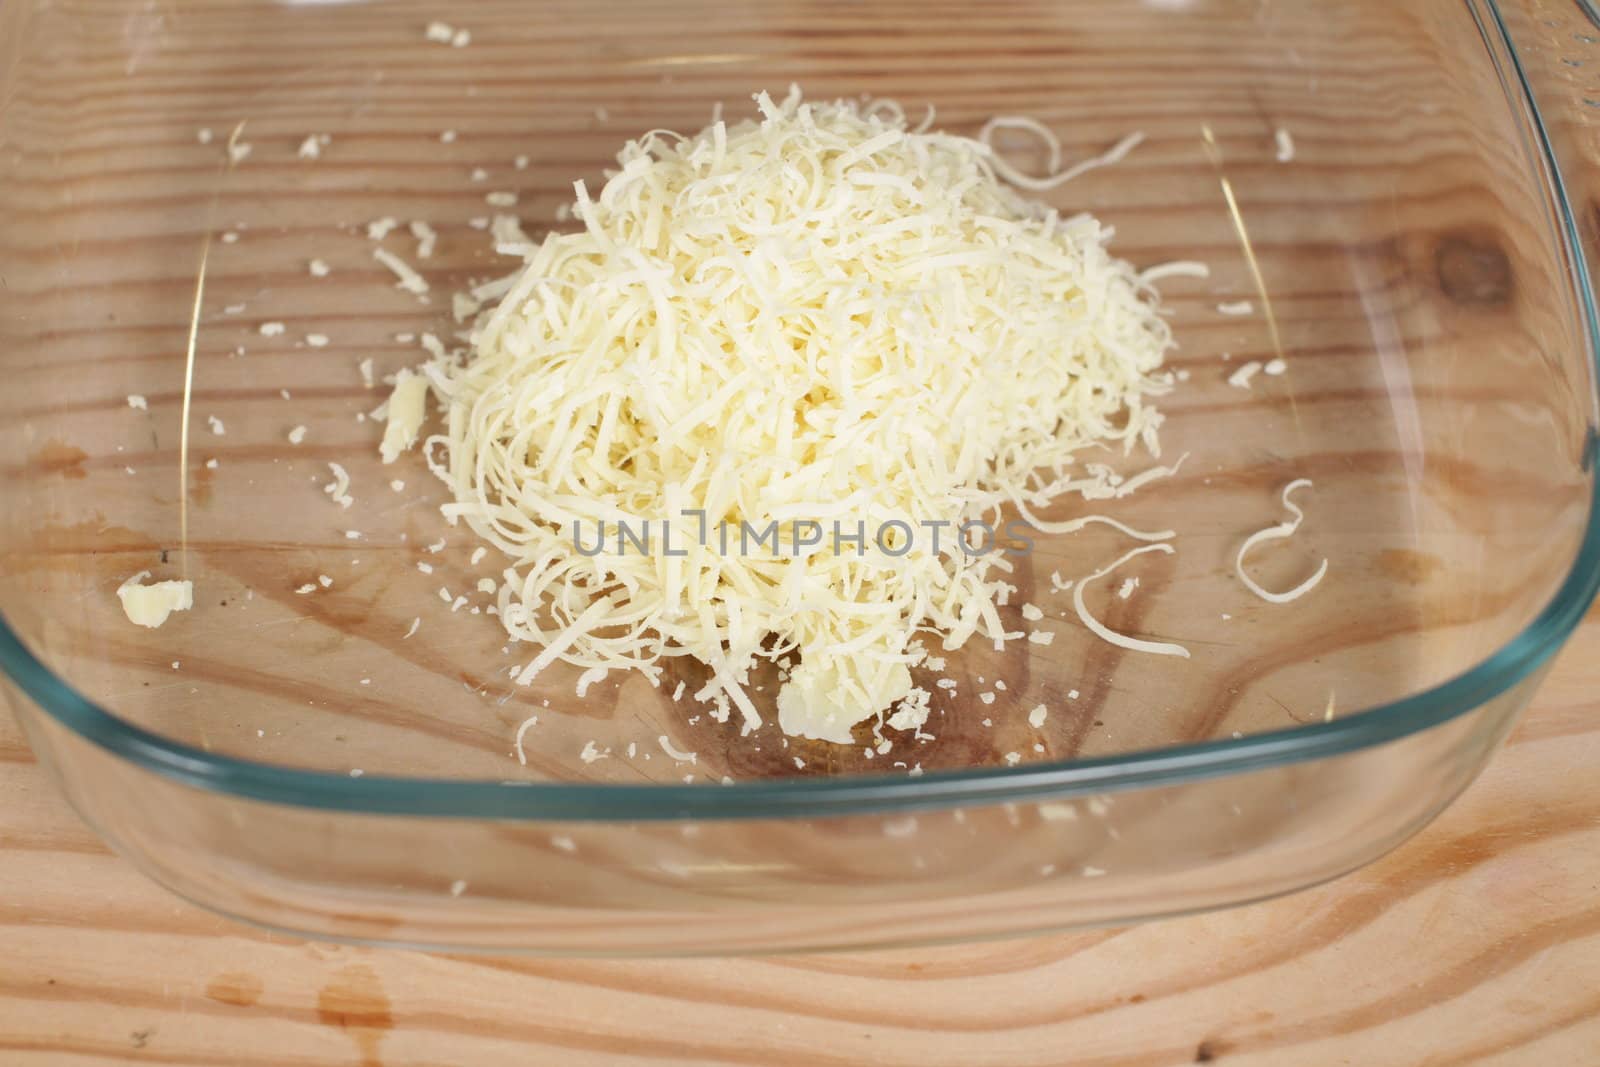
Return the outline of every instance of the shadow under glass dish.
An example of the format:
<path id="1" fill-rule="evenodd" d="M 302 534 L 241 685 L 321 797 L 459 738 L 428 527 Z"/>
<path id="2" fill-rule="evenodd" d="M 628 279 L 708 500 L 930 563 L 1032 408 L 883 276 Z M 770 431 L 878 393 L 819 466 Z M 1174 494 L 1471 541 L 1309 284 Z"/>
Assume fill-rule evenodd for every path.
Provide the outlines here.
<path id="1" fill-rule="evenodd" d="M 1135 918 L 1256 899 L 1343 872 L 1412 833 L 1473 777 L 1594 591 L 1593 370 L 1582 264 L 1531 101 L 1514 92 L 1515 58 L 1489 5 L 1035 3 L 1012 7 L 888 4 L 848 13 L 819 4 L 459 5 L 448 17 L 474 39 L 459 49 L 426 41 L 427 7 L 217 2 L 147 12 L 121 3 L 9 6 L 0 19 L 0 365 L 6 370 L 0 592 L 12 705 L 79 810 L 140 866 L 191 899 L 254 921 L 330 936 L 436 945 L 573 952 L 736 951 L 939 940 Z M 1176 555 L 1141 557 L 1086 592 L 1088 610 L 1112 629 L 1187 645 L 1190 660 L 1129 653 L 1089 635 L 1051 578 L 1081 580 L 1129 547 L 1113 530 L 1043 538 L 1017 566 L 1007 628 L 1051 630 L 1053 642 L 950 652 L 923 741 L 890 729 L 891 752 L 784 738 L 772 724 L 747 738 L 671 692 L 699 675 L 678 663 L 659 687 L 617 674 L 576 696 L 577 671 L 556 666 L 521 688 L 507 674 L 529 658 L 482 609 L 470 532 L 438 516 L 443 490 L 416 453 L 383 467 L 361 360 L 385 376 L 424 357 L 396 335 L 453 332 L 449 293 L 514 269 L 478 225 L 509 209 L 535 237 L 553 227 L 578 177 L 596 189 L 622 141 L 655 127 L 691 131 L 794 82 L 813 99 L 872 93 L 969 135 L 994 114 L 1027 114 L 1060 132 L 1070 160 L 1098 153 L 1137 129 L 1147 140 L 1123 161 L 1041 196 L 1116 227 L 1113 252 L 1139 266 L 1199 259 L 1212 275 L 1160 283 L 1187 379 L 1161 401 L 1163 461 L 1187 455 L 1180 474 L 1099 509 L 1137 527 L 1176 529 Z M 1251 572 L 1268 588 L 1292 587 L 1326 557 L 1328 577 L 1287 606 L 1253 598 L 1232 571 L 1242 538 L 1282 519 L 1281 488 L 1310 477 L 1300 534 L 1252 554 Z M 114 589 L 145 569 L 194 579 L 196 608 L 149 632 L 123 618 Z M 433 288 L 420 302 L 373 260 L 366 224 L 387 215 L 403 224 L 381 244 L 423 271 Z M 186 479 L 178 466 L 187 352 L 203 248 L 207 267 L 196 327 Z M 1240 365 L 1282 357 L 1288 371 L 1231 387 Z M 328 499 L 329 461 L 349 469 L 353 507 Z M 1020 136 L 1000 143 L 1020 166 L 1043 168 L 1039 146 Z M 421 260 L 405 222 L 434 226 L 438 248 Z M 770 713 L 777 680 L 764 677 L 755 702 Z M 1107 456 L 1129 474 L 1155 460 Z M 319 159 L 296 151 L 324 134 Z"/>

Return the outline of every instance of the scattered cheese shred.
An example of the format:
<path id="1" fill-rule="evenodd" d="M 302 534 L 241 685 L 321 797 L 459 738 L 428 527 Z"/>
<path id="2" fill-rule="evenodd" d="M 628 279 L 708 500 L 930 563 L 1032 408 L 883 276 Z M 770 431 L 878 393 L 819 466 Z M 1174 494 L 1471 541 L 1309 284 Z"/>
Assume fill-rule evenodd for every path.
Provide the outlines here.
<path id="1" fill-rule="evenodd" d="M 1255 375 L 1262 370 L 1263 364 L 1258 361 L 1249 361 L 1236 369 L 1227 380 L 1229 385 L 1236 388 L 1247 389 L 1251 388 L 1251 382 Z"/>
<path id="2" fill-rule="evenodd" d="M 126 399 L 129 407 L 138 410 L 148 410 L 148 403 L 144 396 L 136 394 L 129 394 Z"/>
<path id="3" fill-rule="evenodd" d="M 380 450 L 383 464 L 393 463 L 401 453 L 409 449 L 415 444 L 425 417 L 425 403 L 428 392 L 428 380 L 403 368 L 396 376 L 395 383 L 387 404 L 387 417 L 383 441 Z"/>
<path id="4" fill-rule="evenodd" d="M 1140 142 L 1137 133 L 1096 159 L 1034 179 L 1003 162 L 986 139 L 1002 126 L 1049 132 L 1013 119 L 990 125 L 977 139 L 910 129 L 897 105 L 805 104 L 796 89 L 782 102 L 758 95 L 759 120 L 715 124 L 690 137 L 653 132 L 623 147 L 616 171 L 595 196 L 579 181 L 572 213 L 582 227 L 525 247 L 521 273 L 473 297 L 496 302 L 475 321 L 465 362 L 436 350 L 420 371 L 396 376 L 381 453 L 387 464 L 416 442 L 430 389 L 445 415 L 423 454 L 453 493 L 443 512 L 510 557 L 497 608 L 510 636 L 543 647 L 515 676 L 524 685 L 558 660 L 588 671 L 635 668 L 657 681 L 663 658 L 688 652 L 711 669 L 696 699 L 761 725 L 745 681 L 757 660 L 797 656 L 777 694 L 778 724 L 788 734 L 847 744 L 855 725 L 912 694 L 910 669 L 927 656 L 915 635 L 931 630 L 952 650 L 976 635 L 999 644 L 1025 635 L 1006 632 L 995 609 L 1015 589 L 997 576 L 1010 567 L 996 552 L 970 554 L 916 539 L 893 559 L 822 544 L 793 552 L 718 551 L 715 534 L 698 544 L 688 515 L 697 510 L 797 541 L 802 522 L 869 514 L 954 527 L 1008 504 L 1043 509 L 1066 494 L 1115 498 L 1178 469 L 1158 466 L 1125 480 L 1079 467 L 1078 451 L 1097 444 L 1157 451 L 1160 416 L 1145 401 L 1171 388 L 1161 363 L 1172 338 L 1149 284 L 1157 277 L 1206 274 L 1199 263 L 1140 271 L 1106 252 L 1109 231 L 1089 215 L 1062 216 L 1002 183 L 1045 189 L 1120 158 Z M 672 521 L 684 558 L 618 551 L 578 552 L 601 520 Z M 488 193 L 495 207 L 515 204 L 514 193 Z"/>
<path id="5" fill-rule="evenodd" d="M 519 726 L 515 735 L 515 749 L 520 765 L 527 766 L 527 760 L 524 748 L 524 737 L 527 731 L 538 722 L 537 715 L 529 715 Z"/>
<path id="6" fill-rule="evenodd" d="M 1109 574 L 1128 561 L 1142 554 L 1153 552 L 1171 554 L 1174 550 L 1170 544 L 1160 543 L 1140 546 L 1129 551 L 1109 565 L 1095 572 L 1078 582 L 1073 591 L 1074 608 L 1079 618 L 1090 631 L 1109 643 L 1132 650 L 1189 658 L 1190 654 L 1186 647 L 1173 643 L 1152 641 L 1130 637 L 1111 630 L 1103 625 L 1088 612 L 1084 600 L 1084 588 L 1094 581 Z"/>
<path id="7" fill-rule="evenodd" d="M 429 290 L 429 286 L 425 279 L 408 264 L 386 249 L 374 249 L 373 255 L 376 260 L 391 271 L 397 279 L 396 287 L 418 295 L 426 294 Z"/>
<path id="8" fill-rule="evenodd" d="M 663 734 L 657 737 L 658 745 L 669 757 L 678 762 L 697 763 L 697 753 L 680 750 L 673 745 L 668 735 Z"/>
<path id="9" fill-rule="evenodd" d="M 409 231 L 417 241 L 417 258 L 431 258 L 437 242 L 437 232 L 426 222 L 418 220 L 409 223 Z"/>
<path id="10" fill-rule="evenodd" d="M 117 593 L 125 615 L 134 624 L 149 628 L 160 627 L 173 612 L 190 610 L 193 605 L 193 586 L 190 580 L 168 580 L 145 585 L 142 580 L 150 576 L 150 571 L 142 571 L 125 580 L 118 588 Z"/>
<path id="11" fill-rule="evenodd" d="M 1289 520 L 1253 533 L 1241 545 L 1235 558 L 1235 570 L 1242 583 L 1253 593 L 1264 600 L 1273 603 L 1286 603 L 1297 599 L 1309 592 L 1322 580 L 1328 569 L 1328 560 L 1324 558 L 1314 573 L 1302 583 L 1283 593 L 1273 593 L 1263 588 L 1248 575 L 1244 568 L 1245 557 L 1251 548 L 1265 541 L 1289 538 L 1299 529 L 1305 514 L 1289 497 L 1298 488 L 1311 488 L 1314 484 L 1308 479 L 1296 479 L 1284 487 L 1281 495 L 1282 503 L 1292 516 Z"/>
<path id="12" fill-rule="evenodd" d="M 1216 310 L 1221 314 L 1228 316 L 1246 316 L 1252 314 L 1254 310 L 1253 302 L 1249 300 L 1233 301 L 1218 304 Z"/>
<path id="13" fill-rule="evenodd" d="M 351 507 L 354 499 L 349 495 L 350 479 L 348 472 L 341 464 L 330 462 L 328 466 L 333 476 L 333 481 L 324 486 L 324 492 L 343 508 Z"/>
<path id="14" fill-rule="evenodd" d="M 980 131 L 977 142 L 988 150 L 989 162 L 998 175 L 1017 187 L 1037 191 L 1053 189 L 1092 170 L 1118 162 L 1145 140 L 1144 133 L 1136 132 L 1124 138 L 1104 154 L 1087 159 L 1065 170 L 1061 169 L 1061 146 L 1055 134 L 1037 120 L 1021 116 L 999 116 L 989 120 Z M 1032 133 L 1044 142 L 1050 155 L 1049 172 L 1043 177 L 1030 176 L 1015 168 L 994 150 L 991 140 L 995 131 L 1003 128 L 1022 129 Z"/>
<path id="15" fill-rule="evenodd" d="M 1291 133 L 1286 129 L 1280 127 L 1275 130 L 1274 135 L 1276 152 L 1275 157 L 1277 162 L 1288 162 L 1293 160 L 1295 156 L 1295 145 Z"/>

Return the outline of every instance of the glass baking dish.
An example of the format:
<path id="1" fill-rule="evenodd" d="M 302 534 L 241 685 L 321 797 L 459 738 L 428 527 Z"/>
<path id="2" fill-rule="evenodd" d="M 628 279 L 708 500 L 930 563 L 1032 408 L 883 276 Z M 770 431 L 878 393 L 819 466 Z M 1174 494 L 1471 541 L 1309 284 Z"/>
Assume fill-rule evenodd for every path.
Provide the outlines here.
<path id="1" fill-rule="evenodd" d="M 175 893 L 233 917 L 313 936 L 442 948 L 603 954 L 780 951 L 952 940 L 1126 921 L 1258 900 L 1337 876 L 1388 850 L 1435 816 L 1480 770 L 1596 593 L 1600 562 L 1595 506 L 1595 311 L 1571 184 L 1587 174 L 1580 81 L 1594 32 L 1575 7 L 1313 2 L 719 3 L 713 1 L 457 4 L 76 0 L 0 7 L 0 366 L 3 370 L 0 645 L 10 705 L 75 808 L 117 849 Z M 796 82 L 813 98 L 872 95 L 967 134 L 996 114 L 1026 114 L 1055 129 L 1074 158 L 1144 133 L 1127 158 L 1042 196 L 1115 226 L 1114 252 L 1140 265 L 1194 258 L 1212 273 L 1162 283 L 1186 381 L 1164 402 L 1166 449 L 1190 458 L 1161 488 L 1114 504 L 1121 520 L 1177 528 L 1177 554 L 1130 564 L 1138 595 L 1085 594 L 1108 626 L 1190 645 L 1191 660 L 1144 656 L 1095 640 L 1050 579 L 1087 575 L 1121 550 L 1113 529 L 1043 539 L 1012 581 L 1045 608 L 1053 644 L 953 654 L 961 696 L 937 702 L 926 733 L 842 746 L 738 732 L 636 678 L 598 684 L 580 699 L 562 669 L 515 686 L 497 621 L 449 599 L 471 590 L 471 537 L 438 517 L 441 492 L 417 457 L 383 468 L 362 360 L 386 375 L 421 358 L 408 334 L 453 331 L 447 299 L 418 302 L 373 260 L 367 225 L 385 216 L 438 295 L 510 269 L 481 231 L 489 192 L 510 192 L 530 234 L 557 226 L 575 178 L 595 186 L 622 141 L 653 127 L 693 130 Z M 1289 585 L 1323 557 L 1328 578 L 1291 605 L 1256 600 L 1233 575 L 1241 539 L 1283 518 L 1279 490 L 1304 476 L 1305 527 L 1256 558 L 1262 582 Z M 194 579 L 195 607 L 152 631 L 123 619 L 115 589 L 140 570 Z M 1283 357 L 1288 371 L 1239 390 L 1227 381 L 1244 362 Z M 354 505 L 339 509 L 322 490 L 331 461 L 349 469 Z M 438 232 L 432 256 L 415 259 L 410 220 Z M 1270 303 L 1273 317 L 1218 312 L 1239 301 Z M 1006 149 L 1036 168 L 1039 148 L 1021 138 Z"/>

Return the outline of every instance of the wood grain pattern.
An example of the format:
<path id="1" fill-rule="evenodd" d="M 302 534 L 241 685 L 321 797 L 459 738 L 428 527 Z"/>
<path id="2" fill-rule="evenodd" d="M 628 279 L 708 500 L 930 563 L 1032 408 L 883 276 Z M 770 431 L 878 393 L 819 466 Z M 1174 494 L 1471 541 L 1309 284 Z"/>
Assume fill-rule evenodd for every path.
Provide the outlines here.
<path id="1" fill-rule="evenodd" d="M 1279 728 L 1322 712 L 1333 675 L 1343 713 L 1449 678 L 1497 646 L 1541 606 L 1565 568 L 1582 519 L 1583 473 L 1543 459 L 1584 439 L 1566 383 L 1577 347 L 1537 183 L 1470 20 L 1454 5 L 1196 4 L 1179 18 L 1140 4 L 845 4 L 795 0 L 728 13 L 714 2 L 630 4 L 627 26 L 574 2 L 539 6 L 484 0 L 450 15 L 478 31 L 472 49 L 440 48 L 421 39 L 428 4 L 393 5 L 379 21 L 358 7 L 187 0 L 122 21 L 112 0 L 78 0 L 43 15 L 12 110 L 22 148 L 0 189 L 0 253 L 11 268 L 1 294 L 0 511 L 41 517 L 0 550 L 0 580 L 19 585 L 14 624 L 86 693 L 130 719 L 213 752 L 334 771 L 498 780 L 680 781 L 653 743 L 660 734 L 699 756 L 696 778 L 893 773 L 1091 756 Z M 1112 509 L 1132 525 L 1181 531 L 1177 555 L 1135 562 L 1141 595 L 1121 602 L 1109 582 L 1089 591 L 1088 608 L 1111 627 L 1206 649 L 1190 661 L 1138 659 L 1087 634 L 1048 576 L 1083 577 L 1122 551 L 1110 530 L 1041 538 L 1001 619 L 1021 632 L 1021 603 L 1038 601 L 1055 642 L 988 653 L 975 642 L 945 659 L 958 691 L 934 690 L 934 741 L 892 733 L 896 751 L 806 743 L 719 723 L 618 672 L 574 700 L 578 670 L 559 664 L 523 688 L 507 672 L 526 658 L 493 620 L 436 593 L 474 590 L 473 541 L 435 514 L 442 492 L 414 454 L 400 464 L 404 495 L 389 493 L 357 361 L 372 358 L 380 377 L 420 359 L 397 331 L 453 331 L 444 297 L 465 280 L 507 270 L 469 220 L 489 214 L 484 192 L 513 188 L 528 232 L 543 231 L 579 176 L 596 185 L 622 139 L 657 126 L 694 129 L 717 101 L 743 116 L 752 90 L 796 81 L 814 97 L 869 92 L 937 106 L 940 126 L 972 133 L 987 116 L 1022 109 L 1061 130 L 1075 158 L 1141 129 L 1149 139 L 1129 158 L 1052 195 L 1062 211 L 1091 210 L 1117 229 L 1113 250 L 1139 264 L 1201 257 L 1214 275 L 1164 284 L 1187 382 L 1161 401 L 1166 455 L 1191 457 L 1179 476 Z M 177 543 L 178 426 L 197 252 L 211 231 L 240 238 L 210 246 L 193 397 L 187 552 L 173 557 L 200 589 L 196 612 L 155 633 L 129 633 L 111 591 Z M 1264 550 L 1256 564 L 1270 585 L 1321 555 L 1339 580 L 1287 612 L 1255 600 L 1234 580 L 1230 548 L 1280 514 L 1275 491 L 1295 476 L 1317 480 L 1312 519 L 1295 546 Z M 1263 318 L 1221 316 L 1215 306 L 1254 291 L 1201 131 L 1215 133 L 1270 287 L 1291 371 L 1244 392 L 1226 384 L 1233 368 L 1275 356 Z M 430 307 L 394 290 L 361 227 L 382 214 L 437 226 Z M 1429 581 L 1387 582 L 1382 559 L 1413 550 L 1439 561 Z M 318 491 L 330 460 L 351 471 L 357 505 L 340 512 Z M 251 157 L 224 172 L 220 140 L 243 118 Z M 1292 167 L 1275 162 L 1274 124 L 1292 126 L 1299 148 Z M 314 165 L 294 151 L 313 130 L 333 138 Z M 518 764 L 510 740 L 530 714 L 541 720 Z M 10 448 L 6 428 L 34 422 L 43 436 Z M 1039 702 L 1055 710 L 1039 731 L 1016 725 Z M 1480 566 L 1480 537 L 1501 547 L 1502 567 Z M 771 720 L 776 683 L 751 696 Z M 323 574 L 334 580 L 325 594 L 295 594 Z M 73 604 L 72 625 L 51 631 L 62 602 Z M 334 268 L 320 280 L 304 270 L 314 255 Z M 612 757 L 582 763 L 589 742 Z"/>
<path id="2" fill-rule="evenodd" d="M 8 717 L 0 716 L 0 1063 L 8 1067 L 102 1067 L 126 1063 L 324 1067 L 475 1067 L 480 1064 L 643 1065 L 892 1065 L 1164 1067 L 1207 1061 L 1249 1067 L 1532 1065 L 1600 1063 L 1600 798 L 1590 789 L 1600 749 L 1600 612 L 1592 613 L 1490 770 L 1440 820 L 1391 856 L 1327 886 L 1251 908 L 1130 928 L 936 949 L 766 959 L 608 962 L 449 957 L 333 946 L 255 934 L 176 901 L 110 853 L 67 809 Z M 988 102 L 1023 95 L 1022 85 L 1046 75 L 1092 85 L 1091 68 L 1027 54 L 1037 4 L 994 5 L 1014 17 L 982 44 L 1020 57 Z M 99 168 L 99 146 L 69 150 L 83 192 L 108 179 L 123 182 L 139 209 L 156 215 L 185 205 L 161 200 L 164 175 Z M 119 329 L 119 351 L 95 351 L 95 332 L 83 333 L 84 360 L 168 362 L 170 329 L 133 317 Z M 5 478 L 73 478 L 86 467 L 170 462 L 170 442 L 149 442 L 149 452 L 83 463 L 65 450 L 42 452 L 48 470 L 6 470 Z M 1360 350 L 1328 344 L 1298 350 L 1322 375 L 1315 403 L 1373 404 L 1383 397 L 1327 387 Z M 1285 301 L 1309 334 L 1357 313 L 1337 294 L 1308 292 Z M 1472 197 L 1440 172 L 1405 194 L 1409 210 L 1458 212 Z M 172 274 L 149 288 L 116 294 L 133 308 L 154 289 L 182 292 L 190 232 L 171 242 Z M 120 110 L 114 77 L 90 96 L 56 104 L 115 118 Z M 866 54 L 895 24 L 849 6 Z M 277 392 L 215 389 L 208 403 L 247 405 Z M 353 401 L 357 390 L 343 379 L 313 384 L 306 394 Z M 59 412 L 95 419 L 123 403 L 110 395 Z M 641 6 L 640 29 L 671 27 L 670 5 Z M 571 173 L 572 161 L 555 161 L 537 177 L 554 188 Z M 412 207 L 438 194 L 411 187 L 383 193 Z M 287 275 L 234 280 L 241 290 L 295 284 Z M 1387 69 L 1381 40 L 1366 70 L 1350 69 L 1353 81 Z M 593 86 L 572 74 L 574 115 L 585 107 Z M 1238 136 L 1255 136 L 1260 120 L 1244 112 L 1230 118 Z M 300 319 L 304 329 L 341 321 L 332 306 Z M 1381 555 L 1398 573 L 1425 576 L 1416 560 Z M 359 352 L 400 356 L 374 331 Z M 1551 30 L 1551 64 L 1561 55 L 1571 22 Z M 397 151 L 378 123 L 370 146 L 376 156 Z M 1324 459 L 1330 468 L 1364 461 L 1358 449 Z M 426 108 L 431 94 L 421 85 L 398 102 Z M 1259 472 L 1235 468 L 1220 478 L 1256 485 Z M 803 26 L 763 25 L 760 31 L 802 37 Z M 131 124 L 113 136 L 172 135 Z M 1387 146 L 1426 158 L 1438 144 Z M 149 536 L 126 530 L 126 548 L 149 548 Z M 1106 129 L 1125 127 L 1128 110 L 1107 112 Z M 229 463 L 270 462 L 239 447 Z M 1152 239 L 1132 246 L 1142 257 L 1163 251 Z M 1444 480 L 1464 484 L 1486 472 L 1458 471 Z M 564 62 L 577 33 L 550 48 Z M 1167 99 L 1123 101 L 1136 113 Z M 121 235 L 93 238 L 115 255 Z M 1182 53 L 1149 41 L 1151 57 Z M 1591 130 L 1582 111 L 1561 120 Z M 1316 136 L 1337 145 L 1338 128 Z M 1534 9 L 1554 17 L 1555 0 Z"/>
<path id="3" fill-rule="evenodd" d="M 0 1062 L 10 1067 L 102 1067 L 131 1063 L 256 1067 L 470 1067 L 481 1064 L 640 1065 L 1007 1065 L 1011 1067 L 1166 1067 L 1207 1061 L 1244 1067 L 1435 1067 L 1582 1064 L 1600 1061 L 1600 797 L 1588 788 L 1600 751 L 1600 612 L 1594 612 L 1547 681 L 1536 704 L 1481 780 L 1433 826 L 1386 859 L 1326 886 L 1250 908 L 1123 929 L 936 949 L 765 959 L 597 962 L 429 955 L 333 946 L 255 934 L 177 901 L 107 852 L 61 801 L 8 719 L 0 719 Z"/>

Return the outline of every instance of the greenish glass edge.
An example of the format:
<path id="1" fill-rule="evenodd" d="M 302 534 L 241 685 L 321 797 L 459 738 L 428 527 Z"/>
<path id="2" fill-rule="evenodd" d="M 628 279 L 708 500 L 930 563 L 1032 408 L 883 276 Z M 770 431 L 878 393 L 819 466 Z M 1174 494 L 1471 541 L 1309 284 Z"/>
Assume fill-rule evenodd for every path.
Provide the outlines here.
<path id="1" fill-rule="evenodd" d="M 818 780 L 641 786 L 603 784 L 472 782 L 381 776 L 361 777 L 297 769 L 214 755 L 124 721 L 82 696 L 34 657 L 0 614 L 0 668 L 47 714 L 84 739 L 161 777 L 198 789 L 262 802 L 353 814 L 510 820 L 632 821 L 827 817 L 940 807 L 1031 801 L 1089 793 L 1164 786 L 1343 755 L 1420 732 L 1473 710 L 1522 682 L 1552 657 L 1579 623 L 1600 587 L 1600 495 L 1594 483 L 1600 440 L 1591 428 L 1585 462 L 1591 473 L 1590 507 L 1584 537 L 1569 573 L 1550 602 L 1520 634 L 1471 670 L 1438 686 L 1343 719 L 1243 737 L 1129 754 L 1025 767 L 931 773 L 914 779 L 853 776 Z M 1495 0 L 1469 5 L 1498 68 L 1502 66 L 1482 14 L 1485 10 L 1530 115 L 1572 264 L 1570 274 L 1583 311 L 1592 364 L 1600 353 L 1600 316 L 1582 243 L 1565 185 L 1533 88 Z"/>

